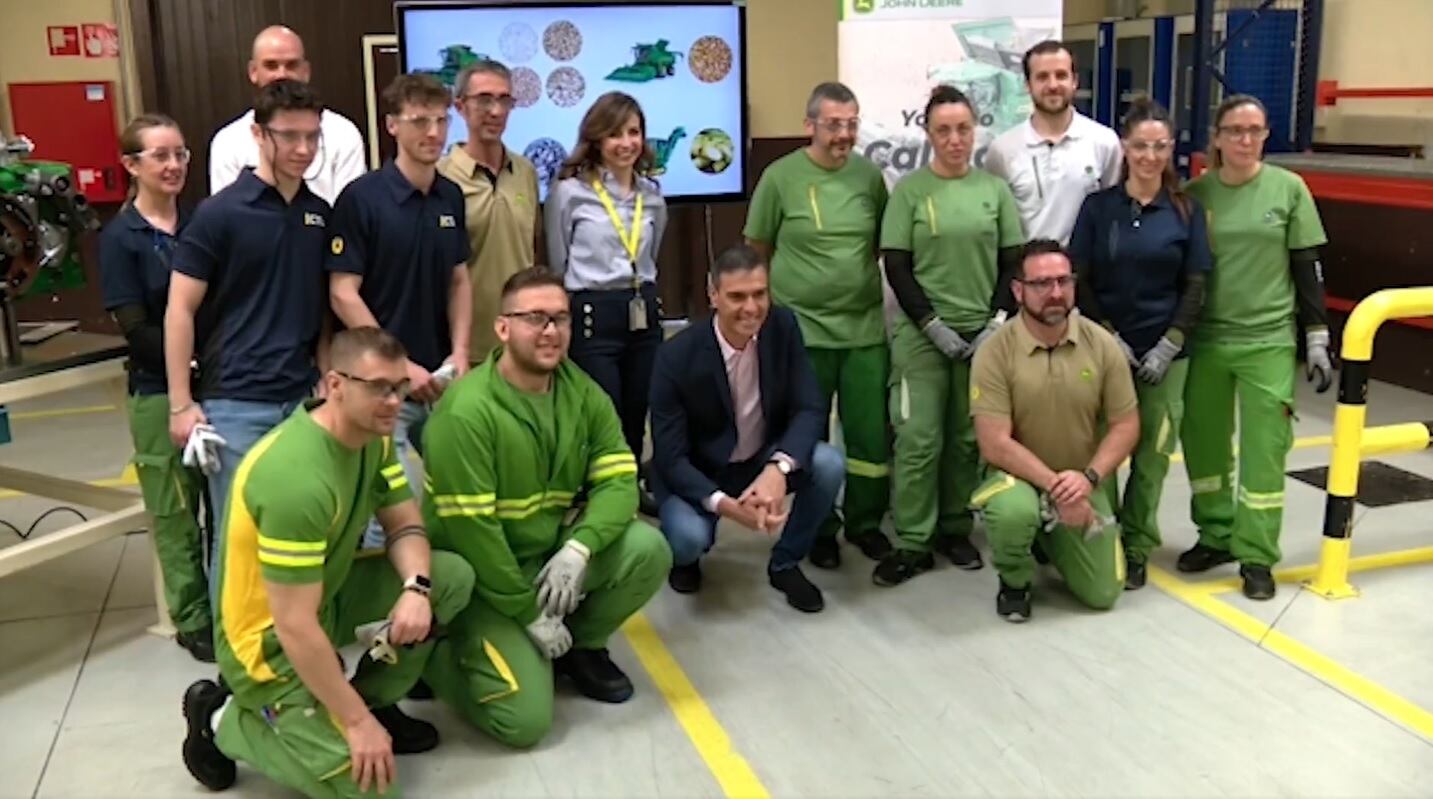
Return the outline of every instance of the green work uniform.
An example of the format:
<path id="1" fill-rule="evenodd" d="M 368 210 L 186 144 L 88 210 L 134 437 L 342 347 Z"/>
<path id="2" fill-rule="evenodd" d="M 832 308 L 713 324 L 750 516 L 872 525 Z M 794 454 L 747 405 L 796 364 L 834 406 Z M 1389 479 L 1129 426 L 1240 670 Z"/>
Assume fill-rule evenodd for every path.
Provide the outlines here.
<path id="1" fill-rule="evenodd" d="M 776 160 L 762 173 L 749 206 L 744 236 L 772 247 L 771 286 L 773 300 L 796 313 L 817 380 L 828 407 L 835 395 L 848 468 L 843 507 L 847 532 L 852 537 L 879 530 L 890 501 L 890 435 L 886 409 L 886 383 L 890 368 L 882 309 L 883 293 L 876 253 L 878 230 L 888 195 L 880 169 L 862 156 L 852 154 L 842 166 L 832 171 L 815 163 L 803 148 Z M 833 512 L 821 529 L 823 536 L 834 536 L 841 525 Z"/>
<path id="2" fill-rule="evenodd" d="M 1046 347 L 1032 335 L 1023 316 L 1000 328 L 974 356 L 970 393 L 972 414 L 1009 420 L 1015 439 L 1053 471 L 1084 470 L 1095 457 L 1107 422 L 1137 412 L 1137 398 L 1127 361 L 1111 334 L 1077 313 L 1070 316 L 1067 334 L 1053 347 Z M 983 515 L 995 565 L 1004 584 L 1018 589 L 1030 586 L 1036 566 L 1030 548 L 1037 538 L 1076 598 L 1091 608 L 1109 609 L 1123 591 L 1125 560 L 1108 490 L 1094 490 L 1088 499 L 1099 517 L 1111 522 L 1093 534 L 1060 524 L 1047 525 L 1041 513 L 1040 490 L 1023 479 L 998 472 L 974 493 L 970 504 Z"/>
<path id="3" fill-rule="evenodd" d="M 165 599 L 173 625 L 179 633 L 193 633 L 209 627 L 212 623 L 198 515 L 204 483 L 201 474 L 182 464 L 182 451 L 174 446 L 169 436 L 168 394 L 132 394 L 127 403 L 130 430 L 135 449 L 134 463 L 145 506 L 154 521 L 153 540 L 163 576 Z"/>
<path id="4" fill-rule="evenodd" d="M 1189 368 L 1189 359 L 1181 358 L 1172 362 L 1160 383 L 1154 385 L 1138 380 L 1135 385 L 1139 403 L 1141 434 L 1131 459 L 1129 475 L 1117 514 L 1121 526 L 1125 548 L 1131 560 L 1137 563 L 1146 563 L 1150 554 L 1161 544 L 1158 510 L 1170 460 L 1178 444 L 1184 409 L 1184 395 Z M 1117 478 L 1111 476 L 1107 485 L 1112 490 L 1117 488 Z"/>
<path id="5" fill-rule="evenodd" d="M 361 797 L 350 773 L 350 754 L 342 726 L 302 683 L 279 643 L 267 595 L 267 584 L 322 585 L 319 621 L 335 648 L 353 642 L 355 627 L 386 618 L 404 589 L 398 574 L 382 554 L 358 556 L 358 544 L 373 512 L 411 499 L 410 489 L 389 438 L 377 439 L 356 450 L 343 445 L 301 408 L 259 441 L 243 458 L 236 473 L 220 552 L 216 617 L 216 654 L 222 674 L 235 699 L 223 714 L 215 741 L 225 754 L 310 797 Z M 352 685 L 371 708 L 393 705 L 415 685 L 434 646 L 431 642 L 398 649 L 398 663 L 389 666 L 363 657 Z M 467 602 L 473 586 L 472 569 L 451 553 L 434 552 L 431 560 L 432 604 L 435 626 L 450 622 Z M 399 796 L 396 783 L 385 795 Z"/>
<path id="6" fill-rule="evenodd" d="M 1299 175 L 1266 163 L 1252 180 L 1236 187 L 1224 184 L 1214 169 L 1191 182 L 1187 190 L 1207 208 L 1214 263 L 1201 325 L 1195 330 L 1186 389 L 1182 444 L 1192 492 L 1191 511 L 1202 545 L 1230 553 L 1243 565 L 1272 566 L 1280 560 L 1278 540 L 1282 522 L 1286 458 L 1293 441 L 1294 381 L 1296 367 L 1295 294 L 1289 251 L 1321 246 L 1327 240 L 1311 194 Z M 1236 397 L 1240 424 L 1236 498 L 1233 441 Z"/>
<path id="7" fill-rule="evenodd" d="M 947 358 L 904 313 L 894 320 L 890 410 L 895 432 L 893 515 L 901 549 L 928 551 L 936 534 L 968 538 L 973 526 L 968 502 L 980 481 L 981 469 L 969 404 L 970 362 Z M 942 178 L 926 166 L 905 176 L 894 188 L 882 225 L 881 249 L 911 251 L 915 279 L 928 298 L 936 316 L 970 342 L 991 321 L 999 271 L 999 249 L 1021 244 L 1024 240 L 1018 208 L 1006 183 L 981 170 L 972 168 L 963 178 Z"/>
<path id="8" fill-rule="evenodd" d="M 553 686 L 551 665 L 528 638 L 524 628 L 539 617 L 534 579 L 547 561 L 570 537 L 590 551 L 581 606 L 565 620 L 577 649 L 602 649 L 612 634 L 655 593 L 671 566 L 671 553 L 661 532 L 637 519 L 637 462 L 627 445 L 616 410 L 600 386 L 568 360 L 561 362 L 546 396 L 521 392 L 498 372 L 499 350 L 445 392 L 427 425 L 425 460 L 429 483 L 423 511 L 436 546 L 457 552 L 472 565 L 478 580 L 473 599 L 429 663 L 426 678 L 437 696 L 495 739 L 517 748 L 533 745 L 545 735 L 552 722 Z M 585 490 L 585 505 L 575 502 Z"/>

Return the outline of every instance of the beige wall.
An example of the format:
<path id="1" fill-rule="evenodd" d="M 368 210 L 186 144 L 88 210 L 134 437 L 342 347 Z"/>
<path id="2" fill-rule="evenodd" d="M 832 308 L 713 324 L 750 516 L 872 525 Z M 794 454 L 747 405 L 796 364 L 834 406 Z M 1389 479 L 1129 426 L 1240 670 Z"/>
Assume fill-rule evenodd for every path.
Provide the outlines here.
<path id="1" fill-rule="evenodd" d="M 113 0 L 0 0 L 3 10 L 3 20 L 0 24 L 0 86 L 23 82 L 68 81 L 93 80 L 114 82 L 117 90 L 116 107 L 118 116 L 122 116 L 119 60 L 115 58 L 88 58 L 81 56 L 53 57 L 49 55 L 46 28 L 52 25 L 81 25 L 87 23 L 115 23 Z M 12 134 L 7 88 L 0 95 L 0 131 Z"/>
<path id="2" fill-rule="evenodd" d="M 748 60 L 748 95 L 751 117 L 751 137 L 757 138 L 804 136 L 802 122 L 807 95 L 815 84 L 837 78 L 837 26 L 839 15 L 838 0 L 747 0 Z"/>
<path id="3" fill-rule="evenodd" d="M 1426 41 L 1433 28 L 1433 0 L 1326 0 L 1325 30 L 1320 67 L 1321 79 L 1337 79 L 1344 88 L 1433 87 L 1433 50 Z M 1393 100 L 1341 100 L 1337 106 L 1318 111 L 1318 138 L 1323 141 L 1377 144 L 1423 144 L 1433 154 L 1433 99 L 1401 99 Z"/>

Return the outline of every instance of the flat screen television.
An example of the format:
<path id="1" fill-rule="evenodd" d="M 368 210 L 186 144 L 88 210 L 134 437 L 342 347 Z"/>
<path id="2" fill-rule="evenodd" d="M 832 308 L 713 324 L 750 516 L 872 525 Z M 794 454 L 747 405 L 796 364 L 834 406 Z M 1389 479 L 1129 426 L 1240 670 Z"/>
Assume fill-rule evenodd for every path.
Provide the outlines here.
<path id="1" fill-rule="evenodd" d="M 613 3 L 507 1 L 503 2 L 398 2 L 395 7 L 402 70 L 432 73 L 450 87 L 462 67 L 485 56 L 510 68 L 515 100 L 504 138 L 509 149 L 525 154 L 536 165 L 543 198 L 553 175 L 574 146 L 582 115 L 601 94 L 620 90 L 638 99 L 646 118 L 646 135 L 657 157 L 656 177 L 668 202 L 712 202 L 743 199 L 746 182 L 748 125 L 746 95 L 744 7 L 730 2 L 671 2 L 660 0 Z M 467 137 L 466 125 L 455 109 L 450 109 L 449 148 Z"/>

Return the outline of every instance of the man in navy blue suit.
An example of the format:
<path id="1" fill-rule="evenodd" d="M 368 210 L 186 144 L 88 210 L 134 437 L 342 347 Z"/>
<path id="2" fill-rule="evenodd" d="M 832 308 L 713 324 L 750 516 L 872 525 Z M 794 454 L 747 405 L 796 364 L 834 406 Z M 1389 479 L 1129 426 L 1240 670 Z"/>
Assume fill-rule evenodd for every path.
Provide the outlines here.
<path id="1" fill-rule="evenodd" d="M 713 265 L 708 288 L 714 319 L 693 325 L 662 345 L 654 368 L 650 409 L 654 443 L 654 491 L 660 506 L 660 524 L 675 556 L 668 583 L 679 593 L 694 593 L 701 585 L 700 559 L 713 545 L 718 521 L 723 517 L 777 538 L 768 567 L 769 582 L 798 610 L 817 613 L 824 605 L 821 593 L 803 574 L 798 565 L 811 549 L 822 521 L 830 512 L 844 479 L 845 463 L 840 453 L 821 441 L 829 419 L 793 312 L 770 306 L 767 264 L 754 249 L 741 244 L 724 251 Z M 785 499 L 788 494 L 796 495 L 788 512 Z"/>

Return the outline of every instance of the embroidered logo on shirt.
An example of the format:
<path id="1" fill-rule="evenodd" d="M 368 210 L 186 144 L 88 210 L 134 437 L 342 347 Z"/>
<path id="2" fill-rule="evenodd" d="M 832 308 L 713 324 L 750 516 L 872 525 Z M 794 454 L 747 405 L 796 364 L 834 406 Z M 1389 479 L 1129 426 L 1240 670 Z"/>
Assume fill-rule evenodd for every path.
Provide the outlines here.
<path id="1" fill-rule="evenodd" d="M 304 225 L 306 226 L 325 227 L 325 222 L 324 217 L 320 214 L 306 212 L 304 215 Z"/>
<path id="2" fill-rule="evenodd" d="M 1280 209 L 1271 209 L 1265 213 L 1263 220 L 1266 225 L 1281 225 L 1284 221 L 1284 212 Z"/>
<path id="3" fill-rule="evenodd" d="M 1093 371 L 1089 368 L 1083 368 L 1080 373 L 1081 379 L 1087 382 L 1093 381 L 1094 376 Z"/>
<path id="4" fill-rule="evenodd" d="M 456 228 L 456 223 L 455 216 L 450 214 L 442 214 L 438 216 L 438 224 L 440 228 Z"/>
<path id="5" fill-rule="evenodd" d="M 981 394 L 980 390 L 978 386 L 971 386 L 970 393 L 970 398 L 972 402 L 979 400 Z"/>
<path id="6" fill-rule="evenodd" d="M 342 255 L 344 248 L 344 241 L 342 236 L 336 235 L 331 239 L 331 253 L 336 256 Z"/>

